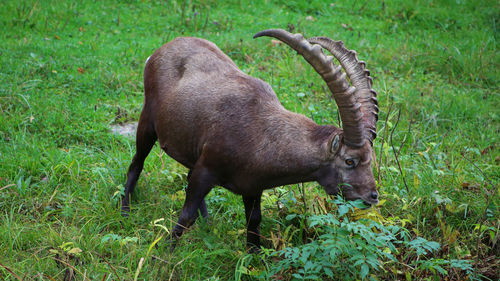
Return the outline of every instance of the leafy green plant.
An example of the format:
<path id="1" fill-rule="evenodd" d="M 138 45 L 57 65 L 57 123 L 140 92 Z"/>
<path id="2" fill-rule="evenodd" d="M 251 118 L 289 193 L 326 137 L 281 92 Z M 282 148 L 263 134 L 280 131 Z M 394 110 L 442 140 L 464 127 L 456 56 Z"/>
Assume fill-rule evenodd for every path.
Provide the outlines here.
<path id="1" fill-rule="evenodd" d="M 381 223 L 364 219 L 353 222 L 347 215 L 348 211 L 354 211 L 355 206 L 362 206 L 363 202 L 343 202 L 339 197 L 335 202 L 340 204 L 336 216 L 330 213 L 323 215 L 312 215 L 307 218 L 309 228 L 313 228 L 317 235 L 313 241 L 296 247 L 289 247 L 279 251 L 271 252 L 268 256 L 280 258 L 279 262 L 273 265 L 267 273 L 267 279 L 279 274 L 286 274 L 297 280 L 323 280 L 327 278 L 334 279 L 341 275 L 343 280 L 376 279 L 374 272 L 379 271 L 389 264 L 399 264 L 398 255 L 404 260 L 412 259 L 408 266 L 421 270 L 427 270 L 445 277 L 447 273 L 443 266 L 465 270 L 468 275 L 473 275 L 471 262 L 467 260 L 451 260 L 427 258 L 427 256 L 436 252 L 440 247 L 439 243 L 419 237 L 412 238 L 409 231 L 403 227 L 394 225 L 385 225 Z"/>

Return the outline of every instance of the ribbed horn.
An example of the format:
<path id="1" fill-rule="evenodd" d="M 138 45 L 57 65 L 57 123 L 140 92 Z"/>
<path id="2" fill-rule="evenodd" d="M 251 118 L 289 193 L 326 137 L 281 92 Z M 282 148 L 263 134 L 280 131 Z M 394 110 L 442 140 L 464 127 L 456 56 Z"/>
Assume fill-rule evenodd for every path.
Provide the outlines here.
<path id="1" fill-rule="evenodd" d="M 278 29 L 269 29 L 257 33 L 254 38 L 265 36 L 273 37 L 287 44 L 305 58 L 305 59 L 321 76 L 328 86 L 334 98 L 339 109 L 339 113 L 342 121 L 344 133 L 344 144 L 354 147 L 360 147 L 365 143 L 364 130 L 362 121 L 363 117 L 360 107 L 362 106 L 356 99 L 354 93 L 356 89 L 349 85 L 345 74 L 341 72 L 341 67 L 333 65 L 333 57 L 329 56 L 325 56 L 320 45 L 312 45 L 300 34 L 292 34 L 284 30 Z M 341 58 L 333 55 L 340 61 Z"/>
<path id="2" fill-rule="evenodd" d="M 372 88 L 372 78 L 370 77 L 370 73 L 365 67 L 365 62 L 358 60 L 356 52 L 345 48 L 342 41 L 333 41 L 332 39 L 325 37 L 316 37 L 308 39 L 308 41 L 313 44 L 318 44 L 326 49 L 336 57 L 344 69 L 356 90 L 355 90 L 354 95 L 357 102 L 361 104 L 360 110 L 361 110 L 363 116 L 362 121 L 364 129 L 364 137 L 368 139 L 372 145 L 377 135 L 376 130 L 376 123 L 378 119 L 378 102 L 376 97 L 376 93 Z"/>

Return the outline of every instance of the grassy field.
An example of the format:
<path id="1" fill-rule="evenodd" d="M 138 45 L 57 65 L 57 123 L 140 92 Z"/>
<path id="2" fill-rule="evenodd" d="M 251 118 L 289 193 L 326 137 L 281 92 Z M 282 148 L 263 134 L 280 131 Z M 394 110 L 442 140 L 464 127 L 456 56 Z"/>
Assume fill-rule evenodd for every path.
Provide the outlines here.
<path id="1" fill-rule="evenodd" d="M 211 0 L 145 1 L 0 1 L 0 280 L 284 280 L 299 279 L 322 280 L 432 280 L 499 279 L 499 206 L 500 152 L 498 142 L 500 127 L 500 53 L 497 45 L 500 7 L 497 1 L 368 1 L 364 0 L 330 1 Z M 374 144 L 377 158 L 374 168 L 382 203 L 368 211 L 345 212 L 349 204 L 335 204 L 316 183 L 281 187 L 265 193 L 263 200 L 262 240 L 265 248 L 261 257 L 245 253 L 245 218 L 241 198 L 217 187 L 207 197 L 210 219 L 197 222 L 182 238 L 174 252 L 168 251 L 168 235 L 182 206 L 187 170 L 155 147 L 146 162 L 132 202 L 132 215 L 125 220 L 119 213 L 119 198 L 125 182 L 125 174 L 135 151 L 134 138 L 112 134 L 110 126 L 138 121 L 143 99 L 142 71 L 146 58 L 159 46 L 178 36 L 197 36 L 213 41 L 247 73 L 270 83 L 286 108 L 307 115 L 322 124 L 337 123 L 336 108 L 321 80 L 308 64 L 284 45 L 273 46 L 269 39 L 252 40 L 254 33 L 267 28 L 282 28 L 312 36 L 328 36 L 356 50 L 371 71 L 380 104 L 379 135 Z M 329 260 L 323 250 L 331 240 L 341 253 Z M 325 222 L 332 216 L 343 224 Z"/>

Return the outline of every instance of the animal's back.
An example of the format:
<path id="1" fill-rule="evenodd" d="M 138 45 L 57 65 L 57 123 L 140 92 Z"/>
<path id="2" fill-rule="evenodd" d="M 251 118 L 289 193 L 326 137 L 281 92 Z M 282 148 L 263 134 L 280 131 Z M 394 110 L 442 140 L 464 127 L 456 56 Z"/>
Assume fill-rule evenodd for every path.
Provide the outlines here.
<path id="1" fill-rule="evenodd" d="M 154 124 L 161 147 L 173 158 L 191 169 L 201 155 L 203 148 L 217 142 L 218 147 L 226 150 L 220 153 L 232 153 L 228 149 L 240 148 L 249 140 L 250 136 L 245 135 L 245 127 L 265 119 L 267 112 L 284 110 L 270 86 L 265 82 L 247 75 L 240 71 L 231 59 L 210 42 L 199 38 L 182 37 L 177 38 L 166 44 L 156 51 L 147 62 L 145 73 L 145 105 L 151 108 L 153 112 Z"/>

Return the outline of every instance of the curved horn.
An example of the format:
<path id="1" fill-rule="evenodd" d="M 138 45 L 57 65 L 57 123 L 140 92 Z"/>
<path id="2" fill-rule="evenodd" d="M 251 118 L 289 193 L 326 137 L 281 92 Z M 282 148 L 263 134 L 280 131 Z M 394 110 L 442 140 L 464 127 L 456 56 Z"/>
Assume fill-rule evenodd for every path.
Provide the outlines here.
<path id="1" fill-rule="evenodd" d="M 357 102 L 354 93 L 356 90 L 354 87 L 350 86 L 345 74 L 341 72 L 341 67 L 333 65 L 333 57 L 324 55 L 320 45 L 312 45 L 300 34 L 292 34 L 284 30 L 278 29 L 269 29 L 257 33 L 254 37 L 268 36 L 276 38 L 288 45 L 304 57 L 307 62 L 319 73 L 328 86 L 334 98 L 339 109 L 339 113 L 343 124 L 344 136 L 344 143 L 353 147 L 360 147 L 364 144 L 365 140 L 363 132 L 362 113 L 360 109 L 361 104 Z"/>
<path id="2" fill-rule="evenodd" d="M 365 67 L 365 61 L 359 61 L 355 51 L 346 49 L 342 41 L 333 41 L 332 39 L 325 37 L 315 37 L 307 40 L 311 43 L 320 45 L 331 53 L 337 58 L 344 69 L 356 90 L 354 93 L 355 98 L 361 105 L 361 111 L 363 115 L 363 119 L 364 135 L 370 142 L 373 146 L 373 140 L 377 137 L 376 128 L 376 123 L 378 119 L 378 102 L 376 97 L 376 93 L 372 88 L 372 79 L 369 75 L 371 74 Z"/>

